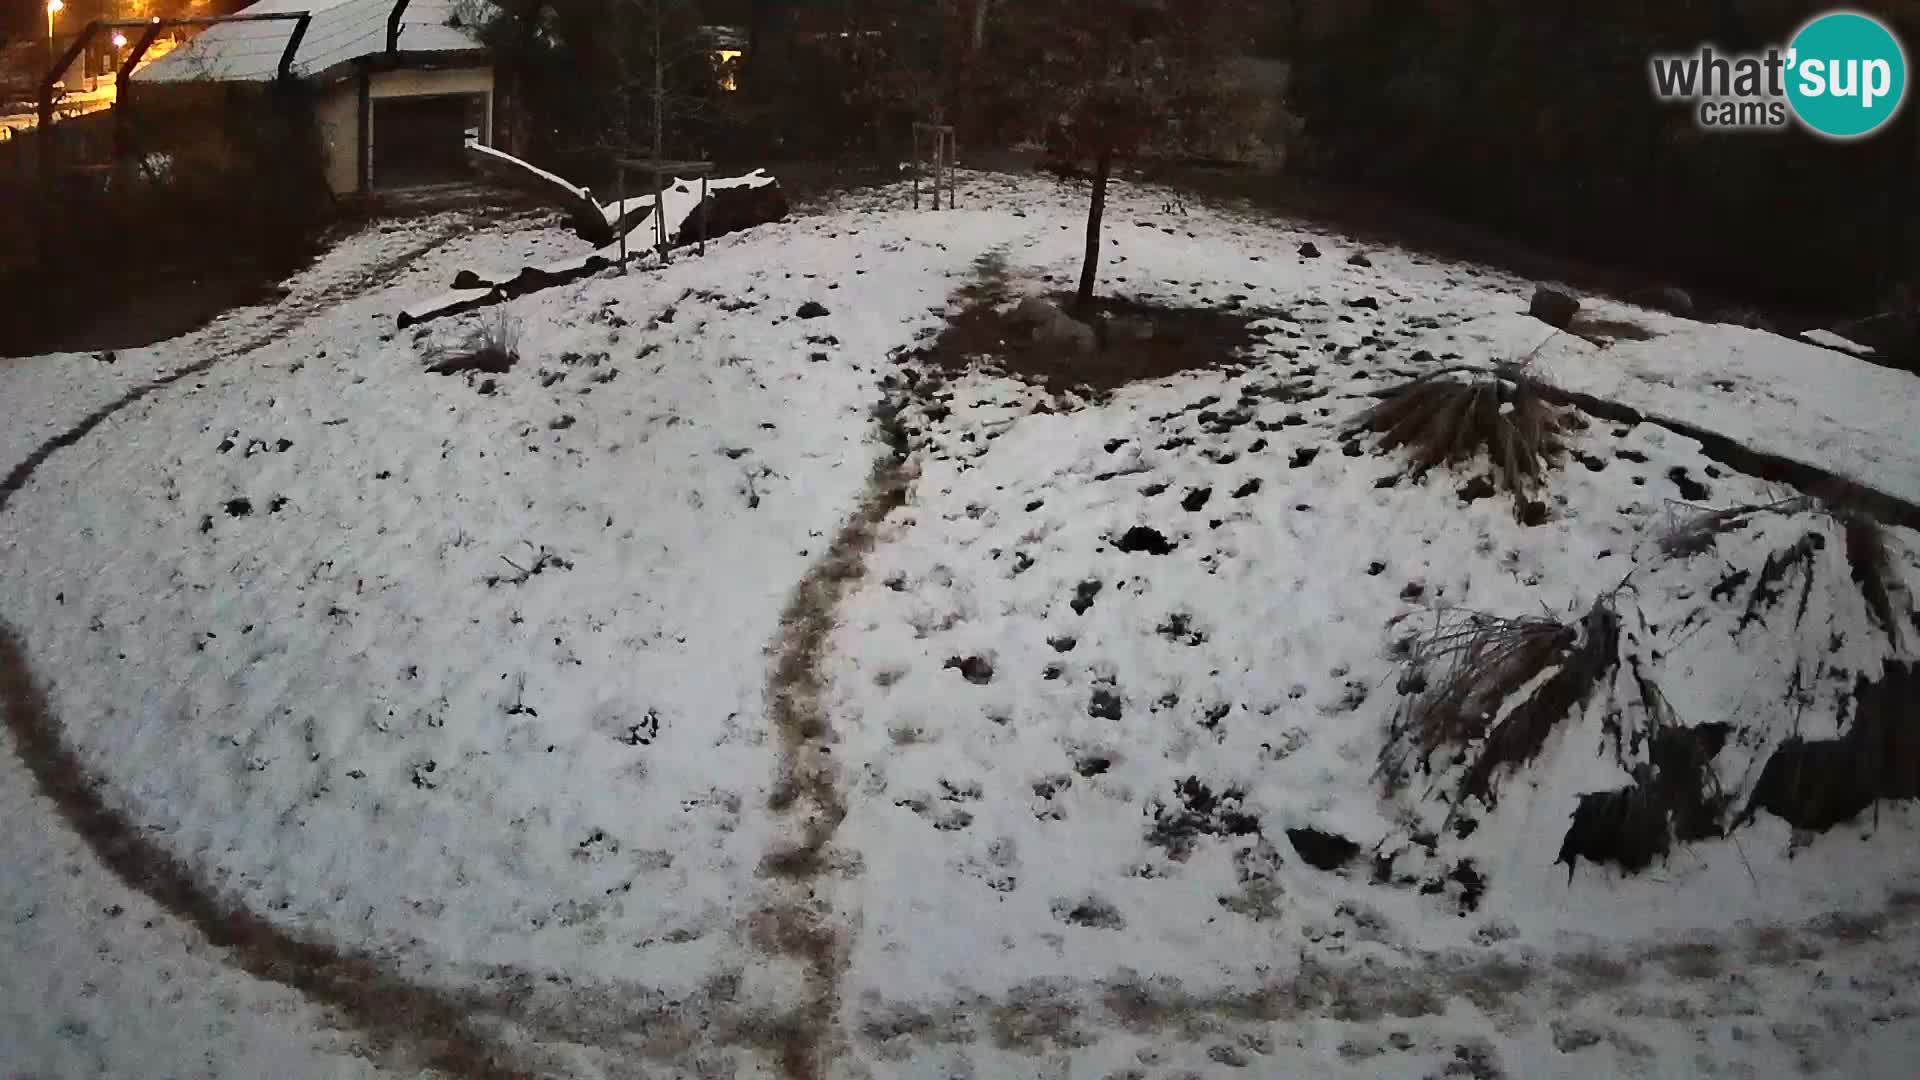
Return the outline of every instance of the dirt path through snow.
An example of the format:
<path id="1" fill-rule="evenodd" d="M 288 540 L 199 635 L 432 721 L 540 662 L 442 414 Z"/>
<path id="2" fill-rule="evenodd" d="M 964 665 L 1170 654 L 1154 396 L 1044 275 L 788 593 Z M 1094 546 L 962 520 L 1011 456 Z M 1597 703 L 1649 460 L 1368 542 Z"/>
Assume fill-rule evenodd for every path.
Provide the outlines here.
<path id="1" fill-rule="evenodd" d="M 770 716 L 780 742 L 781 763 L 768 808 L 789 824 L 789 843 L 765 855 L 758 872 L 763 890 L 746 935 L 760 950 L 798 966 L 806 993 L 778 1022 L 776 1050 L 784 1075 L 809 1080 L 822 1076 L 835 1051 L 826 1034 L 834 1027 L 840 1001 L 839 978 L 846 965 L 849 937 L 834 927 L 836 912 L 825 894 L 834 876 L 859 871 L 857 853 L 835 852 L 830 844 L 847 810 L 831 754 L 834 732 L 822 701 L 826 679 L 822 669 L 840 601 L 861 577 L 881 520 L 904 503 L 914 475 L 904 432 L 897 424 L 901 392 L 892 390 L 873 413 L 888 446 L 874 464 L 858 506 L 838 532 L 830 548 L 795 589 L 785 609 L 767 689 Z"/>

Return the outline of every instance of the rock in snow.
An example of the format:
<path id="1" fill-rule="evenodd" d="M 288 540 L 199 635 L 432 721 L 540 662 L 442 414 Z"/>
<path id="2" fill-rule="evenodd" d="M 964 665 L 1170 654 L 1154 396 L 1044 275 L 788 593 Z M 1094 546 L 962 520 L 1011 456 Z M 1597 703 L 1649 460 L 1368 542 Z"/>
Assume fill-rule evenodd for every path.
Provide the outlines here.
<path id="1" fill-rule="evenodd" d="M 1536 289 L 1529 310 L 1529 314 L 1555 328 L 1566 330 L 1580 310 L 1580 301 L 1568 293 L 1558 289 L 1543 286 Z"/>

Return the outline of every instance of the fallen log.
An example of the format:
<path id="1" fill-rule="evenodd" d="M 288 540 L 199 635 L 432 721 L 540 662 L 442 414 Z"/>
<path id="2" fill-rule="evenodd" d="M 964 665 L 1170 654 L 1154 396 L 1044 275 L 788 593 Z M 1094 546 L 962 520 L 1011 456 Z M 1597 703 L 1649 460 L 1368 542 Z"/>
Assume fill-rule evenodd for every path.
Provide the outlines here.
<path id="1" fill-rule="evenodd" d="M 570 191 L 593 207 L 592 214 L 603 224 L 607 239 L 592 253 L 540 266 L 524 266 L 515 271 L 486 273 L 463 268 L 455 275 L 450 292 L 416 303 L 399 313 L 397 325 L 401 328 L 468 311 L 590 276 L 620 264 L 616 228 L 627 230 L 627 259 L 634 261 L 653 257 L 653 194 L 602 207 L 591 202 L 589 191 L 492 151 L 478 155 L 492 161 L 503 159 L 530 170 L 525 174 L 563 200 Z M 677 181 L 663 192 L 671 247 L 682 247 L 785 218 L 790 207 L 777 179 L 757 169 L 746 176 L 716 179 L 708 182 L 704 224 L 699 213 L 702 206 L 698 181 Z M 469 145 L 470 150 L 483 151 L 487 148 Z M 575 231 L 584 234 L 576 222 Z"/>
<path id="2" fill-rule="evenodd" d="M 616 238 L 616 234 L 589 190 L 505 153 L 470 141 L 466 145 L 467 157 L 477 170 L 503 184 L 528 193 L 565 213 L 573 230 L 584 240 L 597 246 L 605 245 Z"/>

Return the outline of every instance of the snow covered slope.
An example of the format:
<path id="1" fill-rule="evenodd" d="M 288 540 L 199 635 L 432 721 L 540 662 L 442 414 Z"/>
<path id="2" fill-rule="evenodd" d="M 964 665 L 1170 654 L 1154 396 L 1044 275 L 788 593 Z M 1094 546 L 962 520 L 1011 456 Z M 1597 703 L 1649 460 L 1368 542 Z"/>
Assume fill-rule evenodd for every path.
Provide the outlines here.
<path id="1" fill-rule="evenodd" d="M 1380 390 L 1433 367 L 1531 358 L 1539 375 L 1914 498 L 1913 379 L 1804 344 L 1622 308 L 1598 312 L 1642 329 L 1603 348 L 1523 319 L 1529 283 L 1388 249 L 1352 266 L 1347 241 L 1225 211 L 1170 215 L 1158 191 L 1116 191 L 1103 284 L 1119 294 L 1259 312 L 1251 360 L 1079 396 L 991 369 L 937 372 L 918 359 L 992 255 L 1017 291 L 1051 292 L 1076 272 L 1083 194 L 1038 181 L 969 177 L 959 211 L 912 213 L 897 189 L 729 238 L 663 269 L 584 280 L 403 334 L 391 322 L 461 270 L 584 255 L 564 231 L 434 219 L 354 240 L 293 283 L 289 302 L 116 361 L 47 356 L 0 367 L 6 467 L 148 376 L 191 369 L 43 459 L 0 510 L 0 607 L 94 796 L 180 864 L 212 901 L 365 962 L 379 985 L 479 1015 L 456 1039 L 531 1074 L 922 1076 L 1902 1075 L 1920 1036 L 1903 989 L 1920 967 L 1914 810 L 1895 804 L 1815 838 L 1765 814 L 1731 841 L 1686 844 L 1641 875 L 1553 861 L 1577 796 L 1631 779 L 1600 747 L 1604 709 L 1574 718 L 1470 829 L 1433 798 L 1449 775 L 1390 793 L 1375 772 L 1400 700 L 1398 639 L 1457 608 L 1569 618 L 1631 578 L 1620 602 L 1673 709 L 1690 725 L 1753 716 L 1756 737 L 1718 762 L 1731 787 L 1791 731 L 1830 735 L 1851 684 L 1920 642 L 1878 639 L 1841 560 L 1811 563 L 1809 601 L 1749 599 L 1766 561 L 1813 531 L 1844 547 L 1830 520 L 1778 516 L 1687 560 L 1660 551 L 1679 505 L 1771 503 L 1783 494 L 1656 423 L 1578 431 L 1535 527 L 1448 467 L 1421 476 L 1343 430 Z M 35 1075 L 182 1073 L 327 1076 L 417 1071 L 443 1034 L 335 1012 L 336 1034 L 295 991 L 243 976 L 95 865 L 11 758 L 0 773 L 10 819 L 47 822 L 8 841 L 13 950 L 75 973 L 10 987 L 0 1010 L 0 1070 Z M 506 312 L 520 353 L 508 371 L 427 372 Z M 772 696 L 817 692 L 825 729 L 797 756 Z M 905 438 L 903 505 L 873 498 L 890 424 Z M 1890 528 L 1897 581 L 1920 586 L 1920 535 Z M 817 670 L 777 670 L 809 626 L 822 627 Z M 187 1001 L 203 992 L 245 1004 L 229 1029 Z M 1800 659 L 1820 666 L 1802 706 L 1778 700 Z M 798 760 L 821 785 L 805 813 L 785 804 Z M 810 616 L 804 582 L 831 582 L 834 608 Z"/>

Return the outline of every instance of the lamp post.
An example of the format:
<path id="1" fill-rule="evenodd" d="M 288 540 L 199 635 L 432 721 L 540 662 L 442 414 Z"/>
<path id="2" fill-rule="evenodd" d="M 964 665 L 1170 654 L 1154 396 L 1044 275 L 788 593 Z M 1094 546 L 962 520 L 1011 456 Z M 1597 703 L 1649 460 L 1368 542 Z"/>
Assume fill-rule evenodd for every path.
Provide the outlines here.
<path id="1" fill-rule="evenodd" d="M 50 73 L 55 60 L 56 53 L 54 41 L 55 31 L 55 18 L 65 7 L 64 0 L 46 0 L 47 25 L 46 66 Z"/>

